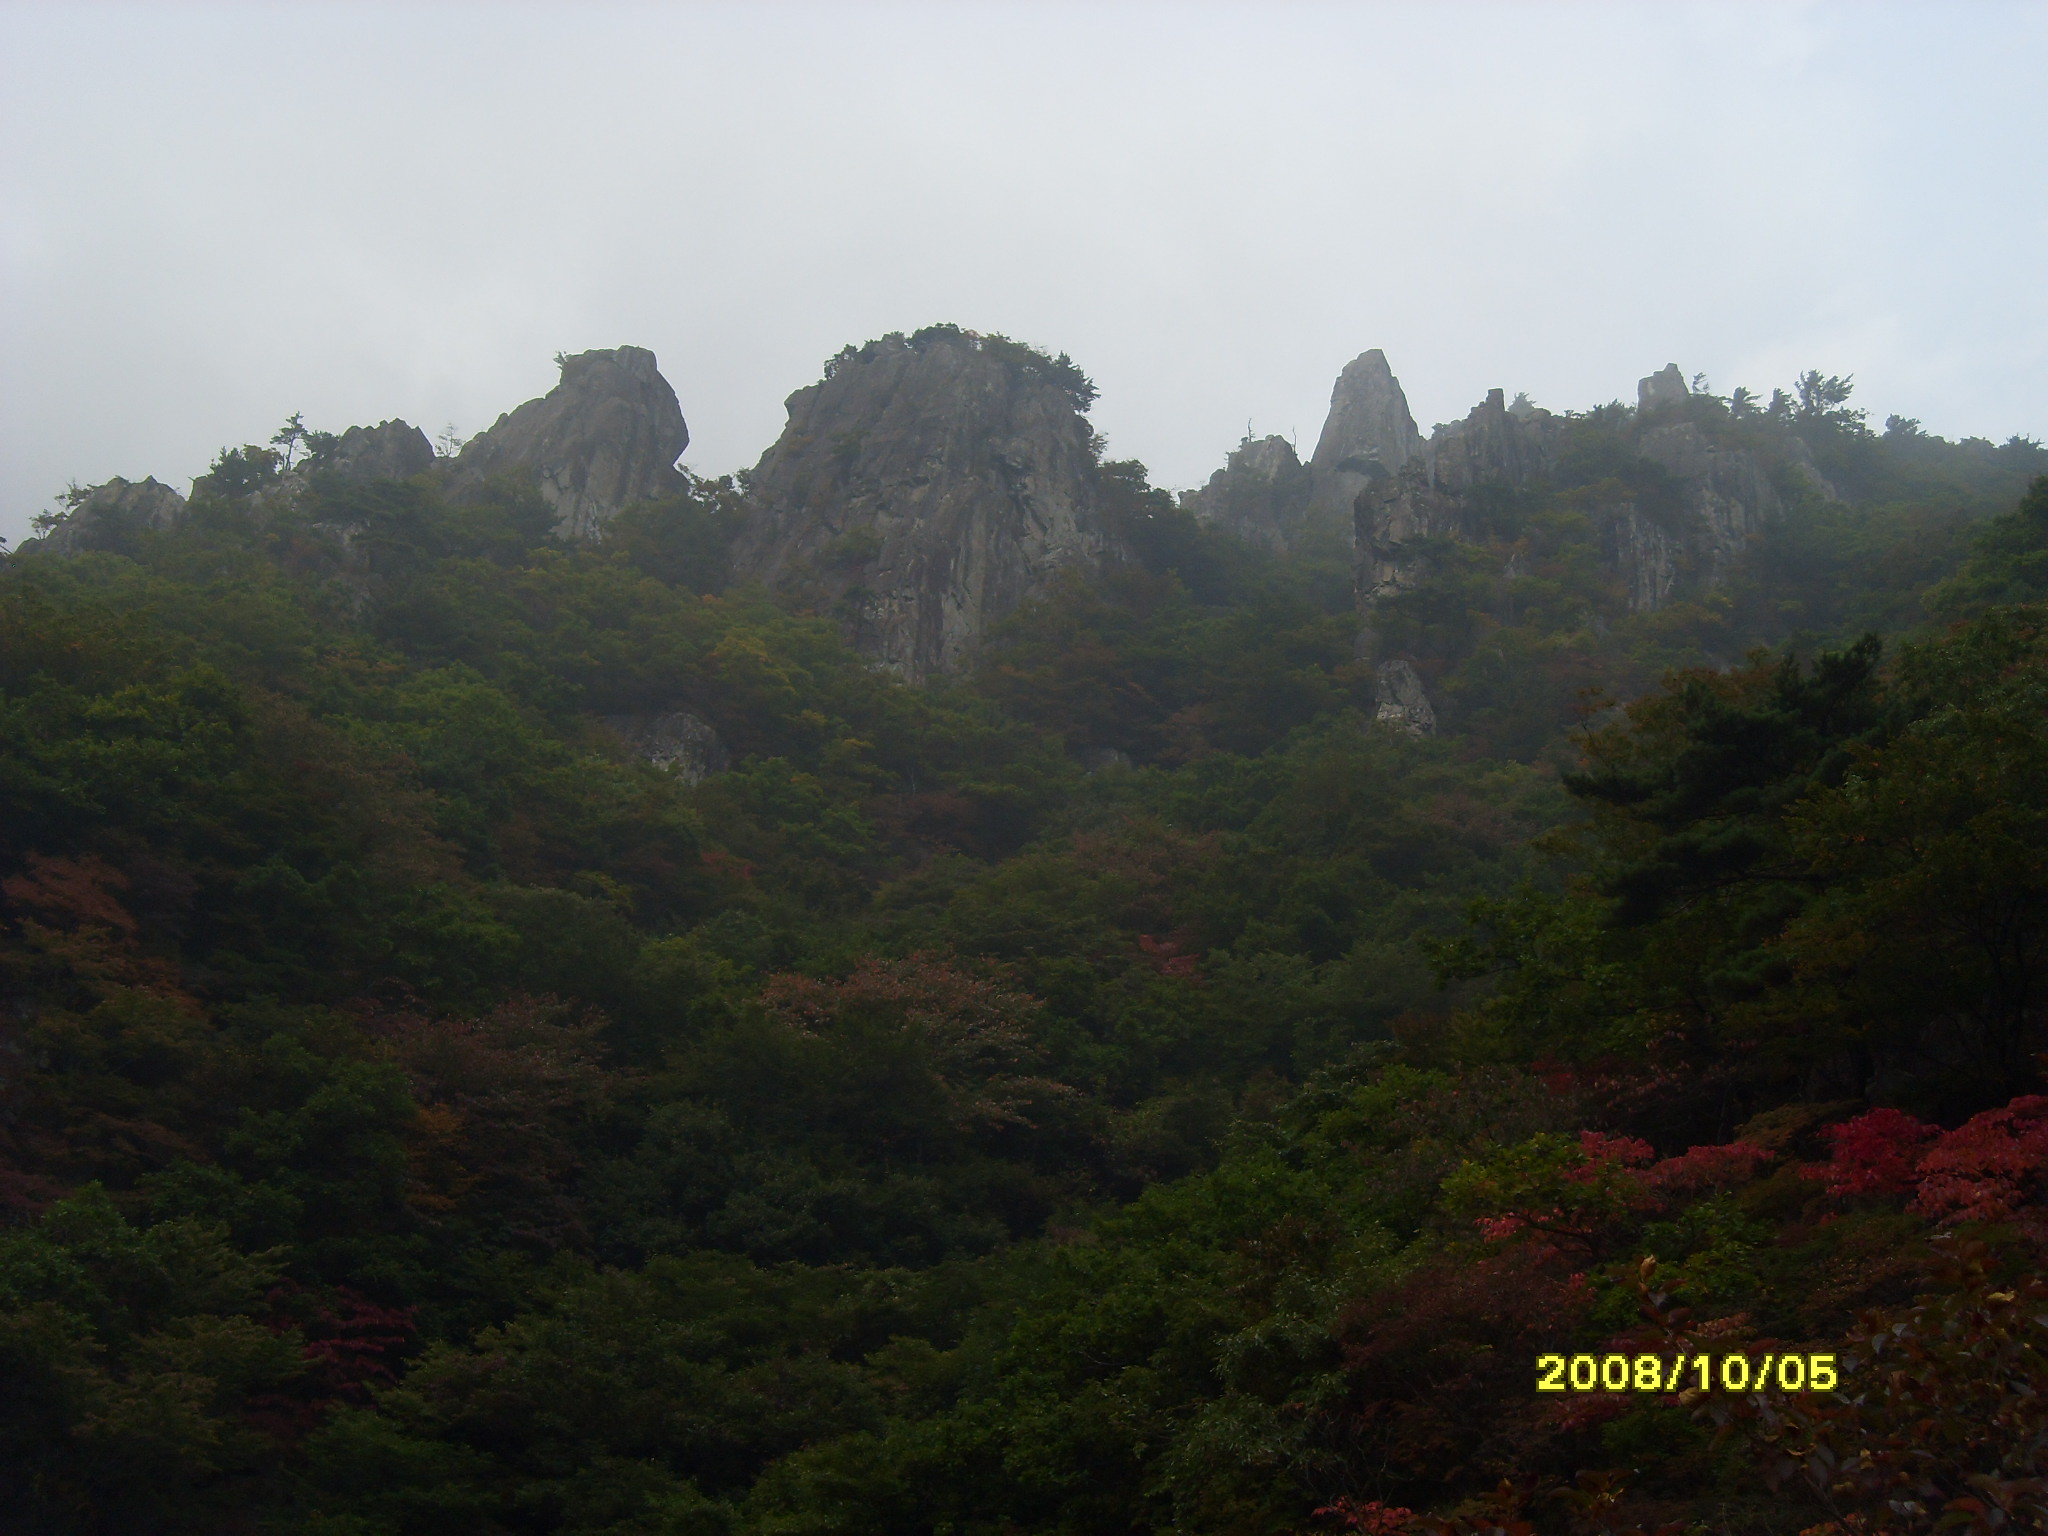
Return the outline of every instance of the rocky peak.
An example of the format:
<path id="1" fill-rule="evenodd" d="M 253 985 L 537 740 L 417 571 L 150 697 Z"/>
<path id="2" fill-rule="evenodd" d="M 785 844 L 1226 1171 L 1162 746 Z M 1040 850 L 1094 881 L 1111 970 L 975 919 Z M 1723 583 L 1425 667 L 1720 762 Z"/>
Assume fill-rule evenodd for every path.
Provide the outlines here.
<path id="1" fill-rule="evenodd" d="M 1202 489 L 1183 493 L 1181 504 L 1200 521 L 1227 529 L 1250 542 L 1283 552 L 1298 538 L 1312 493 L 1312 478 L 1288 440 L 1277 435 L 1256 439 L 1246 438 Z"/>
<path id="2" fill-rule="evenodd" d="M 90 550 L 119 549 L 133 534 L 144 531 L 167 531 L 181 523 L 187 514 L 187 498 L 151 477 L 137 483 L 118 476 L 90 489 L 45 536 L 29 543 L 49 553 L 76 554 Z"/>
<path id="3" fill-rule="evenodd" d="M 330 474 L 351 483 L 407 479 L 431 469 L 437 460 L 433 448 L 423 431 L 402 420 L 392 418 L 372 427 L 352 426 L 314 459 L 309 467 L 314 474 Z"/>
<path id="4" fill-rule="evenodd" d="M 1645 415 L 1672 406 L 1681 404 L 1689 398 L 1690 391 L 1676 363 L 1668 363 L 1664 368 L 1638 382 L 1638 411 Z"/>
<path id="5" fill-rule="evenodd" d="M 658 371 L 654 353 L 643 348 L 626 346 L 562 358 L 560 382 L 545 396 L 517 407 L 463 447 L 447 485 L 455 500 L 475 495 L 489 478 L 507 473 L 528 472 L 542 498 L 556 514 L 555 535 L 566 541 L 596 541 L 615 514 L 634 503 L 679 494 L 685 483 L 675 465 L 690 438 L 675 392 Z"/>
<path id="6" fill-rule="evenodd" d="M 856 644 L 880 664 L 913 681 L 955 670 L 971 656 L 988 629 L 1064 568 L 1096 568 L 1109 544 L 1099 506 L 1093 436 L 1083 415 L 1093 389 L 1067 358 L 1051 359 L 1005 338 L 938 326 L 846 349 L 828 364 L 824 379 L 787 398 L 788 425 L 750 474 L 750 514 L 734 547 L 735 572 L 785 589 L 845 622 Z"/>
<path id="7" fill-rule="evenodd" d="M 1341 524 L 1350 517 L 1354 500 L 1368 481 L 1367 465 L 1375 463 L 1389 473 L 1397 473 L 1421 451 L 1422 441 L 1398 379 L 1392 374 L 1383 351 L 1375 347 L 1346 364 L 1333 387 L 1330 410 L 1310 462 L 1312 493 L 1308 516 Z"/>
<path id="8" fill-rule="evenodd" d="M 1429 484 L 1438 489 L 1460 493 L 1485 483 L 1520 484 L 1548 473 L 1554 468 L 1562 436 L 1562 424 L 1550 412 L 1532 406 L 1521 412 L 1508 409 L 1504 390 L 1495 388 L 1461 422 L 1438 426 L 1422 452 Z"/>

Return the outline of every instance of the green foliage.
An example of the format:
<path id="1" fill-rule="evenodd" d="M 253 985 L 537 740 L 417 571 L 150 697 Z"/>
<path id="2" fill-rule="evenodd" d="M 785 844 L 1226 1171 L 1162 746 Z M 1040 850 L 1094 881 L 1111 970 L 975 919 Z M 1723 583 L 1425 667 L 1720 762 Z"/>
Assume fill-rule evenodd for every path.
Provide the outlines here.
<path id="1" fill-rule="evenodd" d="M 51 1208 L 34 1227 L 0 1233 L 0 1367 L 9 1385 L 0 1413 L 0 1465 L 12 1518 L 34 1529 L 110 1529 L 142 1523 L 180 1532 L 219 1529 L 271 1448 L 246 1415 L 264 1393 L 287 1385 L 301 1368 L 296 1336 L 263 1325 L 264 1293 L 275 1274 L 272 1256 L 237 1254 L 217 1228 L 177 1220 L 139 1229 L 126 1221 L 96 1183 Z"/>
<path id="2" fill-rule="evenodd" d="M 403 485 L 341 483 L 296 417 L 272 445 L 222 453 L 181 527 L 0 567 L 0 1501 L 33 1531 L 815 1532 L 1394 1529 L 1792 1518 L 1687 1403 L 1537 1400 L 1534 1355 L 1697 1339 L 1911 1353 L 1913 1419 L 1868 1395 L 1758 1408 L 1767 1468 L 1849 1467 L 1845 1523 L 1923 1423 L 1939 1458 L 1918 1471 L 1955 1516 L 2030 1509 L 2025 1470 L 1996 1462 L 2038 1353 L 2012 1303 L 2046 1229 L 2036 1155 L 2048 935 L 2040 512 L 2037 445 L 1950 444 L 1848 408 L 1847 381 L 1812 373 L 1774 405 L 1695 394 L 1668 419 L 1761 453 L 1789 507 L 1719 589 L 1632 614 L 1601 550 L 1620 515 L 1675 516 L 1681 487 L 1634 451 L 1643 424 L 1619 405 L 1570 419 L 1554 483 L 1475 493 L 1477 525 L 1383 614 L 1450 726 L 1427 740 L 1372 725 L 1343 548 L 1260 553 L 1189 517 L 1129 460 L 1093 468 L 1127 564 L 1020 607 L 969 676 L 915 691 L 866 666 L 835 625 L 728 583 L 742 486 L 704 481 L 619 517 L 598 547 L 561 548 L 530 485 L 450 506 L 430 474 Z M 1905 1115 L 1925 1114 L 1923 1170 L 1999 1196 L 1938 1205 L 1820 1160 Z M 618 721 L 683 710 L 717 729 L 732 766 L 694 785 L 632 755 Z M 889 345 L 968 341 L 1085 410 L 1094 392 L 1066 358 L 939 327 Z M 1926 1240 L 1938 1220 L 1990 1245 L 1974 1275 L 1945 1274 Z M 1799 469 L 1792 431 L 1855 504 L 1823 502 Z"/>

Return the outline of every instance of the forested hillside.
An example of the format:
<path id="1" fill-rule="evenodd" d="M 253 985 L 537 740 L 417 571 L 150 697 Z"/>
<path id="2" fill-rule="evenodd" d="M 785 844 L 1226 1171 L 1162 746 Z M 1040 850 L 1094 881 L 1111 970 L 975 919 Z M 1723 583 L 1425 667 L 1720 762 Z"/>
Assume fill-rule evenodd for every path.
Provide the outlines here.
<path id="1" fill-rule="evenodd" d="M 1121 558 L 1065 575 L 999 625 L 971 668 L 912 687 L 863 660 L 842 612 L 731 578 L 747 483 L 693 479 L 572 546 L 518 475 L 456 499 L 440 470 L 371 481 L 285 465 L 304 434 L 224 453 L 175 527 L 103 521 L 89 547 L 21 551 L 0 579 L 0 1530 L 406 1536 L 874 1533 L 2041 1529 L 2048 1467 L 2048 451 L 1868 425 L 1818 373 L 1781 401 L 1687 406 L 1765 444 L 1794 432 L 1835 497 L 1795 489 L 1722 582 L 1636 614 L 1606 586 L 1589 506 L 1631 474 L 1629 406 L 1566 417 L 1567 469 L 1499 494 L 1487 536 L 1444 547 L 1382 616 L 1445 703 L 1433 737 L 1380 722 L 1343 540 L 1272 550 L 1197 521 L 1130 460 L 1084 465 Z M 1839 1392 L 1537 1392 L 1540 1353 L 1833 1352 Z M 724 771 L 678 773 L 634 748 L 635 723 L 687 712 L 717 734 Z"/>

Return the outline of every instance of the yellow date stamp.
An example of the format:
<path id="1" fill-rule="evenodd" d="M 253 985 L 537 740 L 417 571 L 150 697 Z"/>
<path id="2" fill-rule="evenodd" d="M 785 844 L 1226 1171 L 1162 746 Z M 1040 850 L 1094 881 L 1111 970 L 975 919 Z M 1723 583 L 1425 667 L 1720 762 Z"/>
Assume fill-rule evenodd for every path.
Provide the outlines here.
<path id="1" fill-rule="evenodd" d="M 1734 1353 L 1679 1354 L 1669 1359 L 1655 1354 L 1543 1354 L 1536 1362 L 1536 1391 L 1543 1393 L 1674 1393 L 1682 1391 L 1745 1393 L 1759 1391 L 1830 1392 L 1840 1383 L 1836 1355 L 1832 1353 L 1766 1353 L 1760 1356 Z"/>

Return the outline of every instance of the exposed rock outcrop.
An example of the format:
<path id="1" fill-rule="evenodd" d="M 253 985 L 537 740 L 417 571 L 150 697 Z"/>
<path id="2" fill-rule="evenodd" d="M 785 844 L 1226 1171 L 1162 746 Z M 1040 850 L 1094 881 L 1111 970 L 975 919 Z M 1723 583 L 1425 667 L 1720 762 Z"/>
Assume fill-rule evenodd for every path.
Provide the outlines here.
<path id="1" fill-rule="evenodd" d="M 1359 655 L 1368 660 L 1377 652 L 1372 613 L 1386 599 L 1417 584 L 1428 573 L 1428 542 L 1473 536 L 1470 493 L 1480 486 L 1524 484 L 1549 473 L 1555 467 L 1563 426 L 1550 412 L 1531 407 L 1519 412 L 1508 410 L 1503 391 L 1495 388 L 1462 422 L 1438 427 L 1430 441 L 1395 474 L 1364 464 L 1352 509 L 1355 565 L 1354 584 L 1360 619 Z"/>
<path id="2" fill-rule="evenodd" d="M 351 483 L 407 479 L 431 469 L 437 460 L 432 445 L 422 430 L 400 419 L 391 419 L 372 427 L 352 426 L 312 461 L 308 469 L 315 474 L 330 474 Z"/>
<path id="3" fill-rule="evenodd" d="M 1091 775 L 1113 769 L 1129 769 L 1133 767 L 1133 759 L 1123 750 L 1112 747 L 1085 748 L 1077 754 L 1077 758 L 1085 773 Z"/>
<path id="4" fill-rule="evenodd" d="M 183 522 L 187 512 L 187 498 L 151 477 L 135 483 L 118 476 L 89 490 L 49 532 L 30 545 L 50 553 L 67 554 L 122 548 L 137 532 L 169 530 Z"/>
<path id="5" fill-rule="evenodd" d="M 798 592 L 812 607 L 838 615 L 866 655 L 909 680 L 955 671 L 975 652 L 987 630 L 1062 569 L 1098 567 L 1111 543 L 1100 512 L 1096 463 L 1078 371 L 1007 341 L 943 326 L 847 349 L 829 364 L 824 380 L 789 396 L 787 428 L 751 473 L 751 513 L 734 547 L 735 572 Z"/>
<path id="6" fill-rule="evenodd" d="M 1184 493 L 1180 503 L 1200 521 L 1225 529 L 1253 543 L 1281 552 L 1298 542 L 1311 497 L 1312 478 L 1288 440 L 1277 435 L 1256 439 L 1246 438 L 1229 456 L 1224 468 L 1215 472 L 1205 487 Z"/>
<path id="7" fill-rule="evenodd" d="M 1639 435 L 1637 451 L 1683 482 L 1685 502 L 1695 524 L 1691 531 L 1701 582 L 1710 588 L 1721 583 L 1747 543 L 1781 508 L 1780 500 L 1755 452 L 1715 443 L 1692 421 L 1650 427 Z"/>
<path id="8" fill-rule="evenodd" d="M 619 715 L 602 717 L 602 723 L 621 737 L 634 754 L 692 785 L 730 768 L 730 754 L 714 728 L 699 716 L 684 710 L 652 715 Z"/>
<path id="9" fill-rule="evenodd" d="M 1376 682 L 1376 721 L 1415 735 L 1434 735 L 1436 728 L 1436 715 L 1420 676 L 1412 664 L 1405 659 L 1394 659 L 1379 666 Z"/>
<path id="10" fill-rule="evenodd" d="M 1823 501 L 1838 502 L 1843 499 L 1838 490 L 1825 476 L 1814 461 L 1808 444 L 1796 434 L 1789 434 L 1787 440 L 1788 456 L 1787 467 L 1796 482 L 1802 482 L 1817 493 Z"/>
<path id="11" fill-rule="evenodd" d="M 529 472 L 539 493 L 556 515 L 555 536 L 573 542 L 599 540 L 608 521 L 630 504 L 680 493 L 686 483 L 675 466 L 690 437 L 675 393 L 657 369 L 654 353 L 640 347 L 625 346 L 562 358 L 560 383 L 544 397 L 524 403 L 465 445 L 449 476 L 448 493 L 454 500 L 472 496 L 494 475 Z"/>
<path id="12" fill-rule="evenodd" d="M 1421 451 L 1423 443 L 1404 394 L 1382 351 L 1375 347 L 1346 364 L 1333 387 L 1330 409 L 1309 464 L 1313 488 L 1307 516 L 1341 526 L 1350 518 L 1354 500 L 1367 482 L 1369 465 L 1375 464 L 1396 475 Z"/>
<path id="13" fill-rule="evenodd" d="M 1690 396 L 1690 390 L 1676 363 L 1668 363 L 1664 368 L 1638 382 L 1638 411 L 1646 416 L 1672 406 L 1682 405 Z"/>
<path id="14" fill-rule="evenodd" d="M 1678 584 L 1684 551 L 1680 540 L 1657 519 L 1639 509 L 1632 501 L 1611 508 L 1604 530 L 1606 556 L 1620 580 L 1631 612 L 1653 611 L 1664 606 Z"/>
<path id="15" fill-rule="evenodd" d="M 1783 500 L 1757 451 L 1714 436 L 1687 407 L 1693 397 L 1673 363 L 1638 382 L 1638 411 L 1629 430 L 1635 454 L 1657 468 L 1588 485 L 1584 508 L 1600 525 L 1605 558 L 1633 613 L 1656 610 L 1686 592 L 1710 590 L 1725 581 L 1750 541 L 1783 509 Z M 1388 598 L 1415 585 L 1428 574 L 1430 541 L 1483 539 L 1481 488 L 1519 488 L 1554 481 L 1565 444 L 1568 423 L 1518 396 L 1511 407 L 1496 389 L 1461 422 L 1439 427 L 1398 474 L 1366 477 L 1353 506 L 1361 658 L 1378 654 L 1374 612 Z M 1789 472 L 1811 471 L 1801 443 L 1793 437 Z M 1829 490 L 1813 470 L 1807 477 L 1827 494 Z"/>
<path id="16" fill-rule="evenodd" d="M 1524 404 L 1525 410 L 1510 411 L 1502 389 L 1493 389 L 1463 421 L 1438 427 L 1420 453 L 1427 482 L 1434 489 L 1457 493 L 1485 484 L 1518 485 L 1549 474 L 1556 466 L 1564 424 L 1549 411 Z"/>
<path id="17" fill-rule="evenodd" d="M 1466 508 L 1461 498 L 1431 486 L 1426 463 L 1416 462 L 1397 475 L 1381 472 L 1371 477 L 1354 502 L 1354 586 L 1361 619 L 1361 658 L 1370 657 L 1373 648 L 1366 637 L 1373 611 L 1382 602 L 1417 583 L 1428 571 L 1422 541 L 1462 538 L 1467 530 Z"/>

